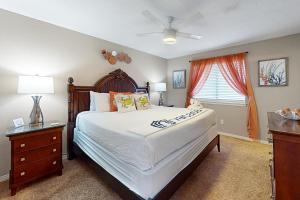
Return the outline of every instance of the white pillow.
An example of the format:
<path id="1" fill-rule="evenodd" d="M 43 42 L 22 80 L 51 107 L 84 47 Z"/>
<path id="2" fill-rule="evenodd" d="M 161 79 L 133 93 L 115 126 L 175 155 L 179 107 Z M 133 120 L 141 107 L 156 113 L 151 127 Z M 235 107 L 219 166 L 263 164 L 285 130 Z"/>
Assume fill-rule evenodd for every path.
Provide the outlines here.
<path id="1" fill-rule="evenodd" d="M 129 95 L 119 94 L 115 96 L 115 100 L 118 110 L 118 112 L 128 112 L 135 111 L 136 109 L 135 105 L 135 101 L 133 95 Z"/>
<path id="2" fill-rule="evenodd" d="M 91 91 L 90 92 L 90 111 L 107 112 L 111 111 L 110 110 L 109 95 L 108 93 L 99 93 Z"/>

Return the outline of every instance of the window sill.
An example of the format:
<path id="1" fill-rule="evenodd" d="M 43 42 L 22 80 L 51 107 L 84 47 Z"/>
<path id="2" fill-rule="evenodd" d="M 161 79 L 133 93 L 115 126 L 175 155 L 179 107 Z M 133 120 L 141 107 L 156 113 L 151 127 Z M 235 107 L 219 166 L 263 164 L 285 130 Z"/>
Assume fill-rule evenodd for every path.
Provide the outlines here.
<path id="1" fill-rule="evenodd" d="M 231 102 L 221 102 L 205 101 L 201 101 L 201 100 L 199 101 L 203 104 L 219 105 L 232 106 L 243 107 L 247 107 L 247 105 L 243 103 Z"/>

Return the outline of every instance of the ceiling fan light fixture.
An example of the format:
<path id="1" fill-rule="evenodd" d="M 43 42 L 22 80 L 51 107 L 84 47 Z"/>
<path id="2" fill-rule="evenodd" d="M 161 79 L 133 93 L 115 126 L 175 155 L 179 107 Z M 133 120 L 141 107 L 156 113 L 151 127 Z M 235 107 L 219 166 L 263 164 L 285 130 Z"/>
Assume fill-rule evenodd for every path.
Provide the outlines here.
<path id="1" fill-rule="evenodd" d="M 172 29 L 168 29 L 164 31 L 165 33 L 163 40 L 164 43 L 170 45 L 176 44 L 176 31 Z"/>
<path id="2" fill-rule="evenodd" d="M 164 43 L 170 45 L 176 44 L 176 38 L 174 37 L 164 37 L 163 40 Z"/>
<path id="3" fill-rule="evenodd" d="M 155 32 L 136 34 L 139 36 L 148 36 L 160 34 L 163 34 L 162 42 L 167 45 L 172 45 L 176 44 L 177 40 L 177 37 L 189 39 L 198 40 L 202 38 L 202 36 L 193 34 L 191 33 L 179 32 L 177 28 L 173 28 L 172 23 L 177 19 L 172 16 L 169 16 L 168 19 L 168 24 L 165 23 L 157 18 L 153 15 L 147 10 L 145 10 L 144 12 L 143 10 L 143 15 L 151 21 L 164 27 L 164 30 L 161 32 Z M 189 21 L 194 21 L 191 19 L 197 19 L 203 17 L 201 14 L 202 13 L 196 13 L 198 14 L 192 17 L 194 18 L 190 18 Z"/>

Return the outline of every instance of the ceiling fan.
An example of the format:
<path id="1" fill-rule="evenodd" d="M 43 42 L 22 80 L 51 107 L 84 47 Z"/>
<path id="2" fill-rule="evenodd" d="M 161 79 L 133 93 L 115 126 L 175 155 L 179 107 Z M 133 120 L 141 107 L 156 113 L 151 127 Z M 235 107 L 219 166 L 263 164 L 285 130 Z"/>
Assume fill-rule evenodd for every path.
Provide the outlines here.
<path id="1" fill-rule="evenodd" d="M 192 34 L 188 33 L 180 32 L 172 26 L 175 19 L 175 17 L 171 16 L 168 17 L 168 24 L 166 24 L 162 21 L 160 20 L 147 10 L 146 10 L 142 12 L 144 16 L 154 23 L 160 25 L 163 29 L 163 31 L 159 32 L 139 33 L 140 34 L 136 34 L 141 37 L 146 36 L 159 35 L 163 35 L 163 42 L 166 44 L 173 45 L 171 44 L 176 44 L 177 40 L 177 37 L 181 37 L 191 39 L 199 40 L 203 37 L 200 35 Z M 200 13 L 197 13 L 197 14 L 184 21 L 183 23 L 177 25 L 177 28 L 179 28 L 190 23 L 195 20 L 197 20 L 203 17 Z"/>

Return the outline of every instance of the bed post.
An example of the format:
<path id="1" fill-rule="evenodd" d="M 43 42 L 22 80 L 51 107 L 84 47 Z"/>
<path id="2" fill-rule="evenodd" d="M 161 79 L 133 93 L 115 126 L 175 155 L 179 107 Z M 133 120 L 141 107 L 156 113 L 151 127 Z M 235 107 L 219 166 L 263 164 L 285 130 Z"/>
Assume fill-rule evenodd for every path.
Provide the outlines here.
<path id="1" fill-rule="evenodd" d="M 67 147 L 68 159 L 70 160 L 74 159 L 75 155 L 73 151 L 73 138 L 74 134 L 75 122 L 73 108 L 74 100 L 73 102 L 74 94 L 74 84 L 73 86 L 74 79 L 71 77 L 69 77 L 68 80 L 68 114 L 67 133 Z"/>

